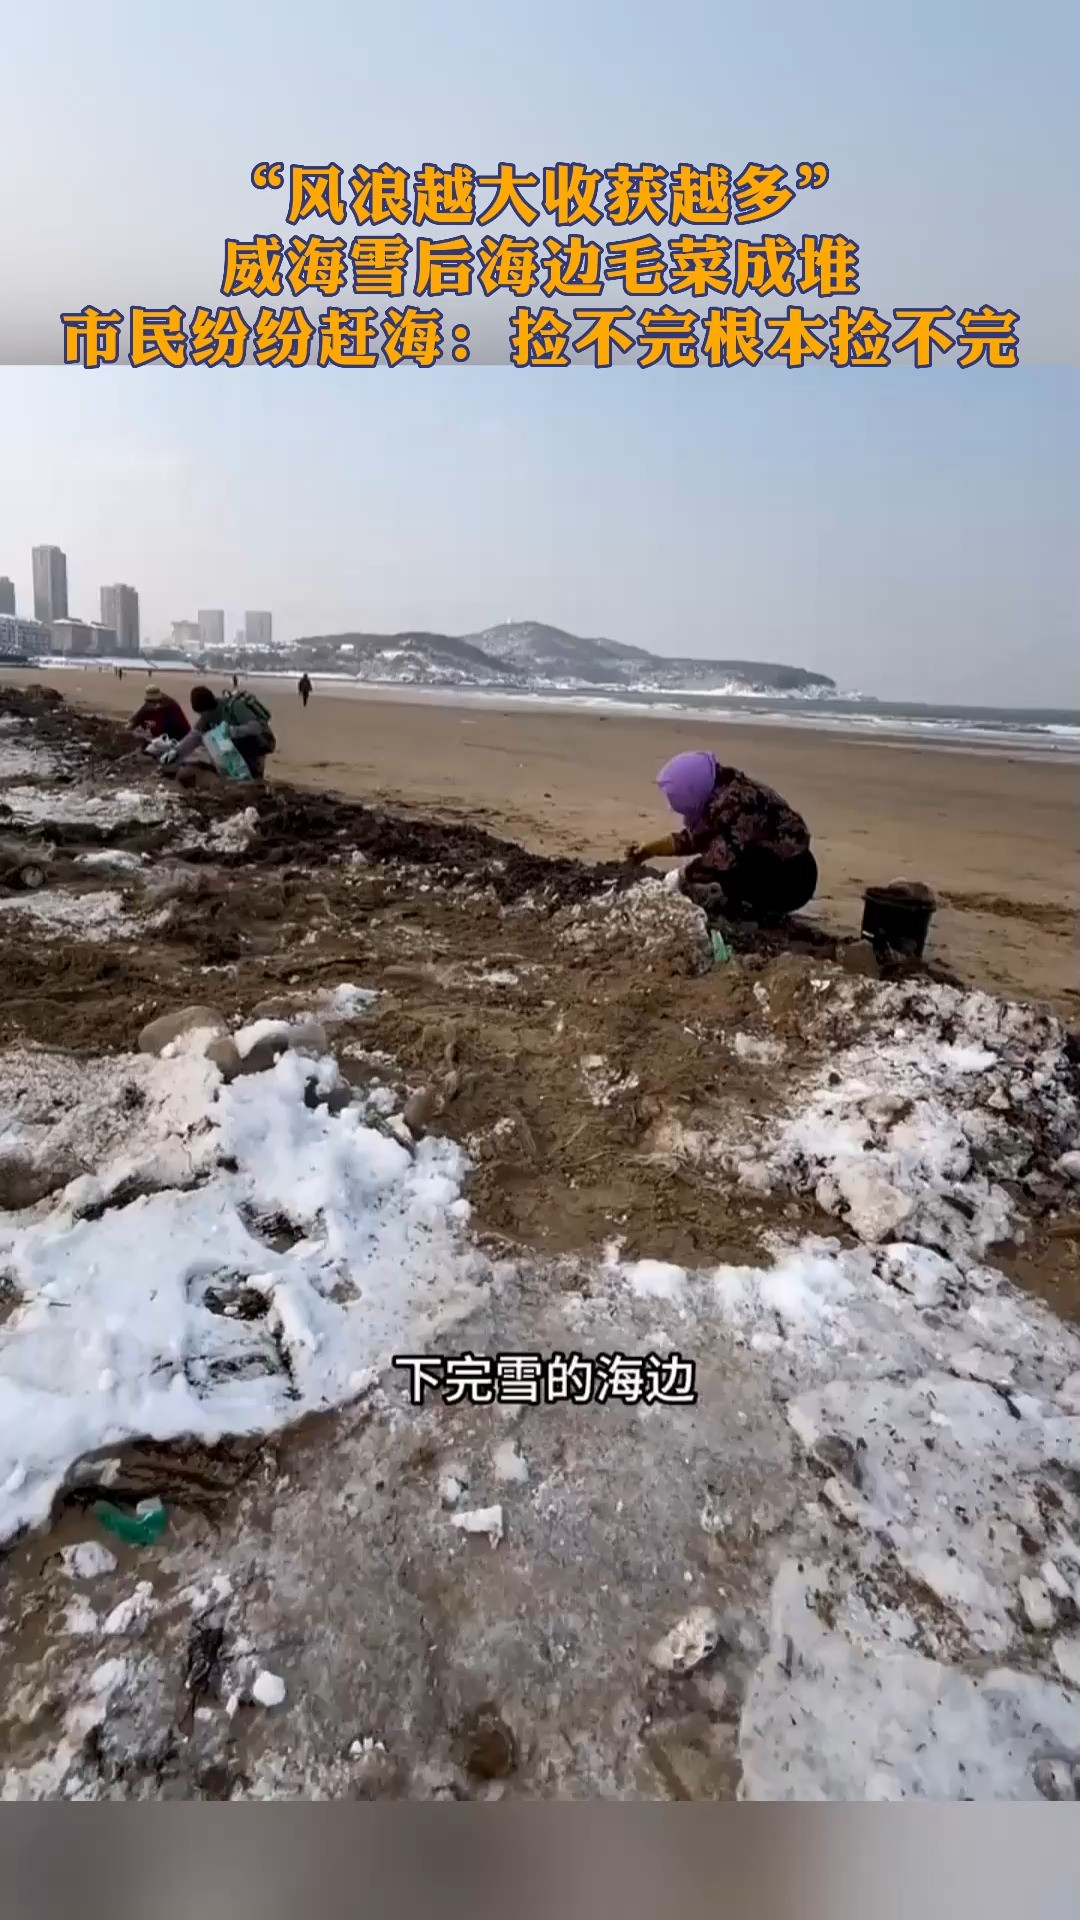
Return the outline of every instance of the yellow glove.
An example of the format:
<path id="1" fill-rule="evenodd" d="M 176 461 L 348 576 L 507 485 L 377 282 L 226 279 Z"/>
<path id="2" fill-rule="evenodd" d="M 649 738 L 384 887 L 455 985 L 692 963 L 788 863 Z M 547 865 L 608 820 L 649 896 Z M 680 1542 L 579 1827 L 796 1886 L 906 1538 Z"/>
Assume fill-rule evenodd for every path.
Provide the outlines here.
<path id="1" fill-rule="evenodd" d="M 632 864 L 640 865 L 652 858 L 675 857 L 676 851 L 673 836 L 669 835 L 641 845 L 633 844 L 626 850 L 625 859 Z"/>

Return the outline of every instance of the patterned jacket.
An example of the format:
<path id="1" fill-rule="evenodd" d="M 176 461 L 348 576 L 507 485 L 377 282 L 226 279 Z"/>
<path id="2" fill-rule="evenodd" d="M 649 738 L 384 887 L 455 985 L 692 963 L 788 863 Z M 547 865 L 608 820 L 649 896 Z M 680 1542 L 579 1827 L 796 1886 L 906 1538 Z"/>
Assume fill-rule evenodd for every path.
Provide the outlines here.
<path id="1" fill-rule="evenodd" d="M 703 866 L 721 872 L 730 870 L 750 847 L 769 851 L 784 859 L 808 851 L 811 837 L 803 820 L 777 793 L 735 768 L 718 767 L 716 786 L 701 820 L 691 829 L 680 831 L 674 837 L 676 850 L 680 855 L 697 854 Z"/>

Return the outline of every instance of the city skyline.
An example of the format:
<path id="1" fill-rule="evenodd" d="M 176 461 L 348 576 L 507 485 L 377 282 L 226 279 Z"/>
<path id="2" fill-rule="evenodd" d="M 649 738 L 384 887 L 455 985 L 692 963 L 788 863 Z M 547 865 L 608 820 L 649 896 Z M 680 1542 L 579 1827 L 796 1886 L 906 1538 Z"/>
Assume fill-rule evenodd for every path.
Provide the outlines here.
<path id="1" fill-rule="evenodd" d="M 151 645 L 200 605 L 224 609 L 227 640 L 248 608 L 271 606 L 276 639 L 349 631 L 471 633 L 489 627 L 506 606 L 552 626 L 674 655 L 788 661 L 884 699 L 1074 706 L 1077 379 L 1065 370 L 1035 369 L 845 385 L 838 375 L 703 387 L 680 378 L 573 373 L 539 388 L 501 370 L 351 386 L 300 372 L 268 402 L 261 373 L 203 385 L 185 374 L 137 381 L 108 369 L 94 377 L 38 368 L 5 396 L 6 467 L 0 474 L 1 569 L 14 575 L 23 608 L 29 546 L 47 528 L 71 556 L 71 605 L 88 609 L 99 581 L 132 579 Z"/>
<path id="2" fill-rule="evenodd" d="M 39 543 L 31 548 L 33 616 L 18 614 L 18 593 L 13 577 L 0 574 L 0 616 L 15 618 L 28 635 L 35 626 L 56 638 L 56 627 L 60 627 L 68 644 L 63 651 L 75 651 L 72 642 L 76 637 L 97 636 L 100 644 L 87 653 L 102 652 L 101 635 L 113 634 L 117 653 L 129 658 L 145 650 L 141 633 L 139 591 L 128 583 L 103 584 L 98 588 L 100 620 L 70 614 L 66 549 L 54 543 Z M 181 640 L 186 645 L 197 643 L 207 651 L 224 648 L 225 608 L 199 609 L 196 619 L 182 617 L 171 620 L 169 638 L 156 643 L 161 647 Z M 272 612 L 244 610 L 244 624 L 233 636 L 254 645 L 271 645 Z M 155 643 L 148 635 L 147 644 L 152 647 Z"/>
<path id="3" fill-rule="evenodd" d="M 309 89 L 297 85 L 293 12 L 266 0 L 256 34 L 234 9 L 214 13 L 212 60 L 199 35 L 176 36 L 163 14 L 131 33 L 120 13 L 71 11 L 45 107 L 33 83 L 10 92 L 7 128 L 15 151 L 34 151 L 49 192 L 67 211 L 64 245 L 42 251 L 38 191 L 10 197 L 10 295 L 0 320 L 5 458 L 0 476 L 0 530 L 20 553 L 46 529 L 100 581 L 134 579 L 148 635 L 202 604 L 225 609 L 228 640 L 248 607 L 272 606 L 275 635 L 431 629 L 461 635 L 488 627 L 506 607 L 569 631 L 679 655 L 789 659 L 885 699 L 1075 701 L 1077 206 L 1071 189 L 1077 11 L 1054 2 L 1025 33 L 1004 0 L 961 0 L 943 32 L 941 9 L 919 0 L 902 18 L 848 4 L 817 13 L 785 4 L 762 15 L 696 4 L 680 20 L 682 57 L 658 58 L 655 16 L 638 1 L 586 30 L 579 60 L 540 14 L 486 37 L 478 60 L 453 15 L 422 0 L 411 32 L 424 58 L 404 62 L 394 15 L 358 16 L 336 0 L 319 18 L 335 54 Z M 1014 369 L 840 370 L 834 367 L 519 371 L 493 367 L 379 370 L 63 368 L 60 312 L 86 301 L 167 305 L 216 299 L 226 234 L 244 237 L 280 222 L 281 197 L 252 188 L 253 163 L 265 159 L 466 163 L 483 172 L 507 157 L 530 169 L 561 161 L 828 163 L 827 189 L 798 199 L 795 229 L 849 235 L 860 247 L 860 297 L 876 308 L 984 299 L 1020 314 L 1021 364 Z M 132 153 L 153 148 L 163 101 L 178 115 L 192 97 L 210 102 L 208 130 L 179 165 L 132 169 Z M 287 100 L 283 154 L 259 149 L 237 99 Z M 3 43 L 12 71 L 41 72 L 37 14 L 15 9 Z M 504 336 L 510 303 L 501 291 L 481 307 Z M 1002 99 L 1009 100 L 1013 160 L 1002 157 Z M 72 605 L 91 605 L 73 560 Z M 357 70 L 369 78 L 357 125 Z"/>

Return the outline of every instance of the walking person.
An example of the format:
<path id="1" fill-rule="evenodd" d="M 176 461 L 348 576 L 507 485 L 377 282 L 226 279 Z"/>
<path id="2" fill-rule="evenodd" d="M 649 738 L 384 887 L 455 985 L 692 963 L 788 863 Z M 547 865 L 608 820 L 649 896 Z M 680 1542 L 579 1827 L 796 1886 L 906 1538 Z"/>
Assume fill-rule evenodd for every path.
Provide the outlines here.
<path id="1" fill-rule="evenodd" d="M 313 689 L 311 680 L 305 671 L 298 683 L 298 691 L 303 707 L 306 708 Z"/>

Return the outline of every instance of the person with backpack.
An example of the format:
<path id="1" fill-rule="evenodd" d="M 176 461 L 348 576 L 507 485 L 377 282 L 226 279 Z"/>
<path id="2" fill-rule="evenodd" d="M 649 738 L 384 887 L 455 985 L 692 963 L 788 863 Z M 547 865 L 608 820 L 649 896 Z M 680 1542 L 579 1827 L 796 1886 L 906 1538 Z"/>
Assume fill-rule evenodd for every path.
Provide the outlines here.
<path id="1" fill-rule="evenodd" d="M 272 729 L 270 712 L 255 695 L 247 691 L 217 695 L 208 687 L 198 686 L 192 689 L 190 699 L 194 720 L 192 729 L 178 745 L 162 756 L 162 764 L 168 766 L 182 764 L 198 753 L 223 770 L 215 756 L 213 735 L 236 750 L 253 780 L 263 779 L 266 758 L 276 750 L 276 739 Z"/>

